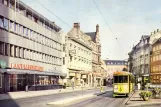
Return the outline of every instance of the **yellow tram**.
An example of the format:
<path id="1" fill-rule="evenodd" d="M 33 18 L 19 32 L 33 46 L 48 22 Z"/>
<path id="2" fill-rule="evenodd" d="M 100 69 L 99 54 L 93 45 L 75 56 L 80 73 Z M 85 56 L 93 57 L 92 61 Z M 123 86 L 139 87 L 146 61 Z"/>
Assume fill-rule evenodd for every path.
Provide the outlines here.
<path id="1" fill-rule="evenodd" d="M 130 92 L 131 93 L 134 89 L 134 75 L 133 77 L 132 73 L 127 72 L 123 71 L 116 71 L 118 72 L 114 72 L 113 77 L 113 95 L 114 97 L 119 96 L 128 96 Z"/>

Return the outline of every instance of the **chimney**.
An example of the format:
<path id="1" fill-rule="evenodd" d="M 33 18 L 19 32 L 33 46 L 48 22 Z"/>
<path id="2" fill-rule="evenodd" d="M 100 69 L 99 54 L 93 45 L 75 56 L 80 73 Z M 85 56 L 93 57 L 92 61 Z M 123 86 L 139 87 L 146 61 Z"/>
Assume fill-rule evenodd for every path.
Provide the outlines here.
<path id="1" fill-rule="evenodd" d="M 80 23 L 74 23 L 74 26 L 72 27 L 79 29 L 80 29 Z"/>
<path id="2" fill-rule="evenodd" d="M 157 32 L 159 32 L 159 29 L 157 29 Z"/>
<path id="3" fill-rule="evenodd" d="M 97 23 L 96 28 L 96 32 L 99 32 L 99 25 Z"/>
<path id="4" fill-rule="evenodd" d="M 157 31 L 154 31 L 154 35 L 156 32 Z"/>

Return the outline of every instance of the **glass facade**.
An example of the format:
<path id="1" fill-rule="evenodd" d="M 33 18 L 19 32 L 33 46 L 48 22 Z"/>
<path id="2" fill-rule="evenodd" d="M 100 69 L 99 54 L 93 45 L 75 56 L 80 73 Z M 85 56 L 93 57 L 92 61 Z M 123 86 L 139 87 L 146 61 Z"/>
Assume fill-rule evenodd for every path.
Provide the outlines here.
<path id="1" fill-rule="evenodd" d="M 49 86 L 54 85 L 58 85 L 58 78 L 59 80 L 58 76 L 51 76 L 31 74 L 10 74 L 9 77 L 9 85 L 10 91 L 24 91 L 27 85 L 29 88 L 29 90 L 41 90 L 42 85 L 44 87 L 42 88 L 46 87 L 45 89 L 48 89 Z M 38 87 L 40 88 L 37 88 Z"/>

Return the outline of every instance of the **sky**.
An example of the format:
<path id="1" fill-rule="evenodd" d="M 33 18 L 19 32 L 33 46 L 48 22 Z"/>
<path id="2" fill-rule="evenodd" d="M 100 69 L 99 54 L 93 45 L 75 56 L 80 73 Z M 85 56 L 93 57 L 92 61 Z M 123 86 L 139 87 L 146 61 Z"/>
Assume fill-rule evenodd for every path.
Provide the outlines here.
<path id="1" fill-rule="evenodd" d="M 138 43 L 142 35 L 149 35 L 157 29 L 160 29 L 161 15 L 161 0 L 95 0 L 96 3 L 100 10 L 102 14 L 102 16 L 93 1 L 94 0 L 20 0 L 22 1 L 34 9 L 38 12 L 46 17 L 50 20 L 55 22 L 57 25 L 61 27 L 63 32 L 69 32 L 73 26 L 73 23 L 78 22 L 80 23 L 80 27 L 83 32 L 95 32 L 96 28 L 96 24 L 99 24 L 100 28 L 101 49 L 102 53 L 102 59 L 124 60 L 128 58 L 128 53 L 131 51 L 132 47 Z M 39 5 L 42 4 L 43 6 Z M 104 18 L 102 17 L 103 14 Z M 58 16 L 59 18 L 55 17 Z M 50 10 L 51 12 L 48 11 Z M 56 16 L 53 15 L 55 14 Z"/>

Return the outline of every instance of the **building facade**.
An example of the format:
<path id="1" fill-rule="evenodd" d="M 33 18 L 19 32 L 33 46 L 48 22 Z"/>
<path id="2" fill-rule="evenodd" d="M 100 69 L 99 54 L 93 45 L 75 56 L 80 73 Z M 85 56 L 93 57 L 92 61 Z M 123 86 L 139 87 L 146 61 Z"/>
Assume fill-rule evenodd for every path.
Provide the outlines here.
<path id="1" fill-rule="evenodd" d="M 99 26 L 97 23 L 96 27 L 96 31 L 94 32 L 86 32 L 85 34 L 89 36 L 90 37 L 92 41 L 91 40 L 92 50 L 92 65 L 93 75 L 92 73 L 93 77 L 93 86 L 100 86 L 101 84 L 102 77 L 101 76 L 101 68 L 102 70 L 101 65 L 101 46 L 100 39 L 99 30 Z"/>
<path id="2" fill-rule="evenodd" d="M 155 85 L 160 85 L 161 83 L 161 39 L 160 37 L 157 41 L 152 44 L 151 59 L 151 72 L 150 73 L 151 83 Z"/>
<path id="3" fill-rule="evenodd" d="M 129 54 L 129 68 L 130 66 L 129 71 L 132 72 L 134 74 L 137 80 L 137 81 L 141 81 L 142 83 L 146 82 L 143 80 L 147 80 L 147 82 L 149 82 L 148 79 L 149 81 L 150 65 L 150 55 L 151 45 L 149 44 L 150 36 L 146 35 L 145 35 L 141 37 L 141 39 L 137 45 L 133 47 L 132 51 Z"/>
<path id="4" fill-rule="evenodd" d="M 161 81 L 161 68 L 160 70 L 161 66 L 161 32 L 158 28 L 156 31 L 152 32 L 150 37 L 150 41 L 149 41 L 152 46 L 151 52 L 149 53 L 151 53 L 150 66 L 151 64 L 150 69 L 150 77 L 151 87 L 156 87 L 154 86 L 160 87 Z"/>
<path id="5" fill-rule="evenodd" d="M 1 64 L 0 69 L 0 92 L 16 91 L 20 91 L 24 90 L 27 85 L 29 90 L 41 90 L 43 85 L 45 89 L 49 89 L 58 88 L 58 79 L 62 77 L 66 76 L 65 71 L 62 71 L 63 59 L 63 35 L 60 27 L 32 9 L 28 6 L 21 2 L 20 1 L 15 3 L 15 0 L 0 0 L 0 60 Z"/>
<path id="6" fill-rule="evenodd" d="M 101 85 L 102 85 L 106 86 L 107 84 L 108 79 L 109 77 L 109 73 L 108 73 L 106 68 L 106 64 L 104 60 L 101 60 L 101 78 L 102 76 L 101 81 Z"/>
<path id="7" fill-rule="evenodd" d="M 123 60 L 104 60 L 106 64 L 106 68 L 108 75 L 108 79 L 113 79 L 113 73 L 117 71 L 122 71 L 125 67 L 127 70 L 127 61 Z"/>
<path id="8" fill-rule="evenodd" d="M 68 73 L 67 80 L 67 84 L 70 86 L 73 82 L 75 86 L 90 86 L 92 83 L 92 53 L 91 38 L 81 31 L 79 23 L 74 23 L 73 28 L 67 33 L 66 42 L 66 51 L 67 65 Z"/>

